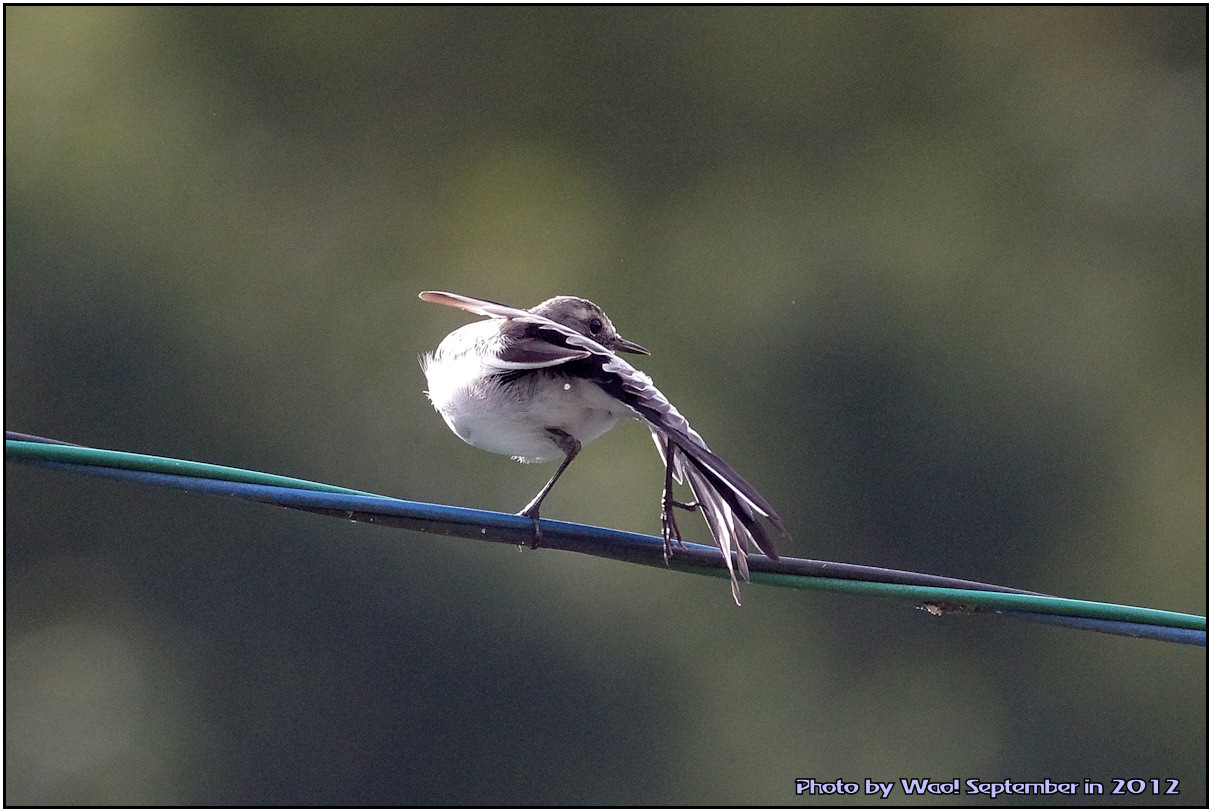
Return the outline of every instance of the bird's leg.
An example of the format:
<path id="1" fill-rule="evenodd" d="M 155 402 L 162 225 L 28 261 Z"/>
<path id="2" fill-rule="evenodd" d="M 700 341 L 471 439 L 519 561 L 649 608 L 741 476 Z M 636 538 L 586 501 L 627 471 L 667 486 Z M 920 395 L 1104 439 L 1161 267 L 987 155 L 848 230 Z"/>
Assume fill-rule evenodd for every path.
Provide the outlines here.
<path id="1" fill-rule="evenodd" d="M 534 536 L 530 545 L 531 549 L 535 549 L 542 545 L 542 533 L 539 522 L 540 514 L 540 505 L 564 471 L 577 455 L 581 448 L 580 442 L 571 435 L 559 429 L 549 427 L 546 430 L 556 444 L 566 455 L 564 460 L 549 481 L 518 515 L 526 516 L 532 519 L 534 527 Z"/>
<path id="2" fill-rule="evenodd" d="M 665 458 L 666 466 L 664 491 L 662 497 L 662 515 L 661 520 L 664 545 L 664 557 L 667 564 L 672 554 L 673 541 L 675 538 L 679 546 L 683 546 L 682 537 L 673 512 L 673 508 L 680 508 L 692 512 L 698 508 L 699 502 L 683 503 L 673 499 L 673 482 L 675 446 L 671 438 L 666 437 Z"/>

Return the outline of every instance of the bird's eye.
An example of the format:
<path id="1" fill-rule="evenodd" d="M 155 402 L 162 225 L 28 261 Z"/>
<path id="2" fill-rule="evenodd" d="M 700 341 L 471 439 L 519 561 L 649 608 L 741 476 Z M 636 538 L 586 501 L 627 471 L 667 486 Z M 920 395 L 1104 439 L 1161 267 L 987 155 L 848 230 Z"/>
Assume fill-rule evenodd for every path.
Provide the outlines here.
<path id="1" fill-rule="evenodd" d="M 599 333 L 603 326 L 603 322 L 599 319 L 595 318 L 590 320 L 589 325 L 590 332 L 595 335 Z"/>

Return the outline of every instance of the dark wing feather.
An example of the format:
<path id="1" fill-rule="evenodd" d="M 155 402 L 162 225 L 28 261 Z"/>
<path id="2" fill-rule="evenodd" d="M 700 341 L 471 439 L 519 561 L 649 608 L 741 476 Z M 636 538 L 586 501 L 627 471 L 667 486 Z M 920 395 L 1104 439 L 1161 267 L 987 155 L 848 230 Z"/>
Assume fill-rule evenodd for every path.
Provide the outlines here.
<path id="1" fill-rule="evenodd" d="M 544 320 L 532 329 L 549 342 L 587 351 L 589 356 L 572 362 L 568 370 L 590 379 L 631 408 L 653 430 L 671 439 L 679 451 L 694 467 L 697 476 L 689 477 L 696 496 L 706 509 L 734 515 L 764 554 L 777 561 L 778 555 L 758 517 L 764 515 L 783 536 L 788 536 L 784 523 L 767 500 L 725 461 L 712 452 L 680 413 L 654 385 L 649 377 L 597 343 L 561 325 Z M 708 523 L 717 541 L 723 543 L 717 532 L 727 527 L 713 523 L 709 517 Z M 702 492 L 709 488 L 715 498 L 705 497 Z M 741 543 L 745 540 L 740 534 L 730 533 Z"/>

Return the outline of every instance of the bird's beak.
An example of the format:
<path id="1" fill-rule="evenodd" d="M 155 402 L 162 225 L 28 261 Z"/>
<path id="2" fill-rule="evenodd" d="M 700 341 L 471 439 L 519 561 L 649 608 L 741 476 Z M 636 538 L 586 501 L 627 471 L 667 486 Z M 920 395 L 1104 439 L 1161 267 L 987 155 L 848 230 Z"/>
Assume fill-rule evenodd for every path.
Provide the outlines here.
<path id="1" fill-rule="evenodd" d="M 625 339 L 620 336 L 615 339 L 614 345 L 611 349 L 624 352 L 643 355 L 650 355 L 649 351 L 640 345 Z"/>

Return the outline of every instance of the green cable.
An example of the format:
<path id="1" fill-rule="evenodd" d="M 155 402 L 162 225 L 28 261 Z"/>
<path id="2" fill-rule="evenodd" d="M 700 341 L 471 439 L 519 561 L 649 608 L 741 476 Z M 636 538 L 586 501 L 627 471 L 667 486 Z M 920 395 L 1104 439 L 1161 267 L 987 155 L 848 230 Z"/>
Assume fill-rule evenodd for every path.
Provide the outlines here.
<path id="1" fill-rule="evenodd" d="M 1190 614 L 1059 597 L 856 580 L 754 570 L 751 575 L 752 582 L 778 586 L 937 604 L 942 612 L 964 612 L 977 607 L 1070 616 L 1205 631 L 1207 626 L 1206 618 Z M 338 494 L 384 498 L 377 494 L 294 478 L 231 467 L 164 457 L 70 445 L 6 439 L 6 457 L 106 467 L 226 481 L 254 485 L 264 485 Z M 723 571 L 676 560 L 665 565 L 675 570 L 727 577 Z"/>
<path id="2" fill-rule="evenodd" d="M 964 607 L 980 606 L 985 608 L 1035 612 L 1127 622 L 1206 631 L 1208 622 L 1205 617 L 1177 612 L 1060 597 L 944 588 L 874 582 L 846 581 L 844 589 L 838 587 L 835 579 L 806 576 L 752 572 L 752 582 L 797 588 L 871 595 L 920 601 L 949 601 Z"/>
<path id="3" fill-rule="evenodd" d="M 379 496 L 372 493 L 295 478 L 212 464 L 127 452 L 98 449 L 90 447 L 10 440 L 6 440 L 6 456 L 22 459 L 30 459 L 118 468 L 184 476 L 216 479 L 249 484 L 296 488 L 306 490 L 364 496 Z"/>

